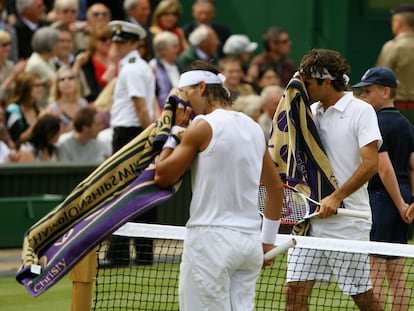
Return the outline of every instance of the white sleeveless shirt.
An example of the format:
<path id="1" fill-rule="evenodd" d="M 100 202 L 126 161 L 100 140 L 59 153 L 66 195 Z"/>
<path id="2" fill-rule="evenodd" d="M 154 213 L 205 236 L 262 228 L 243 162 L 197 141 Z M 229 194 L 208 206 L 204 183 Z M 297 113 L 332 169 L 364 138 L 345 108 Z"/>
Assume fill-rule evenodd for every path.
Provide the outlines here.
<path id="1" fill-rule="evenodd" d="M 262 168 L 263 158 L 266 147 L 264 135 L 259 125 L 246 115 L 239 112 L 221 109 L 216 109 L 210 114 L 196 116 L 208 122 L 212 129 L 212 138 L 207 148 L 202 152 L 198 153 L 191 167 L 192 185 L 193 194 L 190 209 L 190 217 L 187 223 L 187 227 L 202 226 L 224 226 L 248 233 L 256 233 L 260 231 L 261 220 L 257 209 L 258 195 L 258 189 Z"/>

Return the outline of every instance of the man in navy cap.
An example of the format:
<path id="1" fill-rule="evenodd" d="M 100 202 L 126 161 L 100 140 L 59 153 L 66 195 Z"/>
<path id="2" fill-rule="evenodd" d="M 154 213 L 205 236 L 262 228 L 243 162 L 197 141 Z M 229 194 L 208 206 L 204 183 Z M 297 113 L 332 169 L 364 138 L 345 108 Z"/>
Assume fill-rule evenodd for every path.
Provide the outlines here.
<path id="1" fill-rule="evenodd" d="M 400 83 L 397 89 L 394 103 L 400 110 L 404 114 L 405 114 L 412 123 L 414 122 L 414 81 L 413 77 L 414 73 L 414 4 L 404 3 L 398 6 L 392 11 L 391 26 L 392 31 L 395 37 L 391 40 L 386 42 L 383 46 L 377 61 L 377 66 L 384 66 L 393 70 L 398 78 Z"/>
<path id="2" fill-rule="evenodd" d="M 112 40 L 121 59 L 119 65 L 119 74 L 115 85 L 113 97 L 113 102 L 110 113 L 110 124 L 113 129 L 113 140 L 112 144 L 114 154 L 138 135 L 149 125 L 153 122 L 154 118 L 155 78 L 153 73 L 147 62 L 143 60 L 138 52 L 139 41 L 145 38 L 147 32 L 139 25 L 124 21 L 113 21 L 108 24 L 113 32 Z M 124 264 L 128 264 L 129 258 L 129 247 L 127 241 L 122 248 L 122 254 L 112 242 L 108 251 L 108 259 L 113 259 L 114 251 L 118 252 L 116 257 L 121 257 L 128 260 Z M 137 249 L 138 260 L 142 259 L 147 262 L 152 262 L 152 243 L 148 243 L 147 250 Z M 156 216 L 154 208 L 139 218 L 145 222 L 154 221 Z"/>
<path id="3" fill-rule="evenodd" d="M 375 67 L 367 70 L 359 83 L 352 86 L 356 88 L 363 88 L 359 96 L 373 106 L 377 113 L 380 130 L 383 138 L 383 143 L 378 152 L 378 173 L 371 178 L 368 185 L 368 189 L 373 222 L 370 235 L 371 241 L 398 243 L 407 244 L 409 223 L 411 222 L 407 214 L 408 207 L 413 201 L 412 186 L 409 182 L 414 180 L 414 127 L 394 106 L 393 101 L 398 83 L 395 74 L 391 69 L 384 67 Z M 371 255 L 371 275 L 374 293 L 381 303 L 381 310 L 385 310 L 385 297 L 382 284 L 385 276 L 388 283 L 390 301 L 392 305 L 391 310 L 408 310 L 409 295 L 406 286 L 406 280 L 404 272 L 404 258 L 389 256 L 383 256 Z"/>

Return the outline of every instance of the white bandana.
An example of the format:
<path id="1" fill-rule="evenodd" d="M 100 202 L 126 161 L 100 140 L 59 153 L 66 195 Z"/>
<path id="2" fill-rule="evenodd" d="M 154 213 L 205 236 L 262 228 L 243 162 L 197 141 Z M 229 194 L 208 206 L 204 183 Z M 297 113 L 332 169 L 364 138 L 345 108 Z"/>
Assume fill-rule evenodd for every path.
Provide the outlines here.
<path id="1" fill-rule="evenodd" d="M 212 72 L 203 70 L 192 70 L 181 74 L 180 79 L 178 85 L 179 88 L 196 85 L 202 81 L 206 83 L 207 84 L 219 84 L 223 85 L 225 80 L 225 76 L 220 73 L 216 75 Z"/>

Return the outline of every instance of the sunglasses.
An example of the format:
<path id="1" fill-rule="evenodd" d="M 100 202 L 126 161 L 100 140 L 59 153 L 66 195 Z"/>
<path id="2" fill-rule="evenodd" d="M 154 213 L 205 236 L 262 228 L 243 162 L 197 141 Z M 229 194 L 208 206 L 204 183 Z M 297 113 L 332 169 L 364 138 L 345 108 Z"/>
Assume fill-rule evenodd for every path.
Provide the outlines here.
<path id="1" fill-rule="evenodd" d="M 5 41 L 7 42 L 2 42 L 1 45 L 2 47 L 6 47 L 10 45 L 11 45 L 11 41 Z"/>
<path id="2" fill-rule="evenodd" d="M 107 17 L 109 16 L 109 13 L 107 12 L 92 12 L 92 15 L 95 17 L 100 17 L 98 16 Z"/>
<path id="3" fill-rule="evenodd" d="M 58 78 L 58 81 L 61 82 L 66 80 L 71 81 L 75 79 L 75 77 L 73 76 L 69 76 L 65 77 L 62 77 Z"/>
<path id="4" fill-rule="evenodd" d="M 98 37 L 98 40 L 104 42 L 110 41 L 113 39 L 111 37 L 105 36 L 101 36 L 103 37 Z"/>

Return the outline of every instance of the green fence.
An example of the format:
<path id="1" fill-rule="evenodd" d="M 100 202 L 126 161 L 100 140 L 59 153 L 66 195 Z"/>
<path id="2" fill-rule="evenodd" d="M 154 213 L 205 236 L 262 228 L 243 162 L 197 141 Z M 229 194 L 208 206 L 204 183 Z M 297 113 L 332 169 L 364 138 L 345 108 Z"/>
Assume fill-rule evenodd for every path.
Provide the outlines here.
<path id="1" fill-rule="evenodd" d="M 23 235 L 33 224 L 61 202 L 72 190 L 75 186 L 85 178 L 96 168 L 97 164 L 74 164 L 48 163 L 46 164 L 10 164 L 0 166 L 0 207 L 2 215 L 0 219 L 0 248 L 21 247 Z M 169 200 L 156 207 L 157 213 L 157 224 L 184 225 L 188 217 L 189 204 L 191 199 L 190 175 L 185 174 L 182 186 L 176 195 Z"/>

